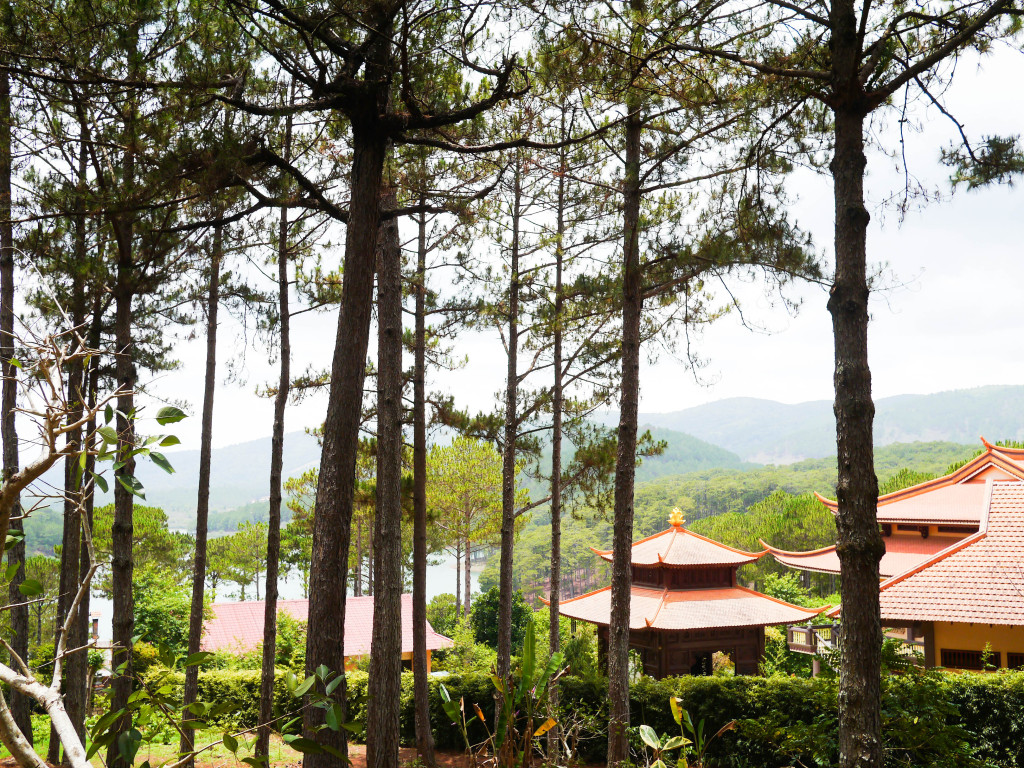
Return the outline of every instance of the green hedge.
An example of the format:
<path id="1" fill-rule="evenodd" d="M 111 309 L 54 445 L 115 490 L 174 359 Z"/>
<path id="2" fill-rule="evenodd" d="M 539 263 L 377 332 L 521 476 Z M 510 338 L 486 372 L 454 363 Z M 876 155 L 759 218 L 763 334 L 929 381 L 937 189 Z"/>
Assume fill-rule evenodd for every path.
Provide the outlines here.
<path id="1" fill-rule="evenodd" d="M 209 670 L 200 672 L 198 680 L 198 701 L 210 703 L 234 702 L 235 706 L 227 712 L 211 719 L 213 725 L 227 729 L 253 728 L 258 722 L 261 675 L 259 670 Z M 300 704 L 288 691 L 285 682 L 286 670 L 278 669 L 275 676 L 274 693 L 274 712 L 292 716 L 300 710 Z M 157 680 L 175 686 L 177 696 L 181 696 L 184 683 L 184 673 L 155 670 L 143 677 L 147 684 L 155 685 Z"/>
<path id="2" fill-rule="evenodd" d="M 715 742 L 708 757 L 715 768 L 782 768 L 793 765 L 829 767 L 838 763 L 836 681 L 828 678 L 740 677 L 682 677 L 656 681 L 645 677 L 631 687 L 631 716 L 633 725 L 648 724 L 660 733 L 679 733 L 668 708 L 669 696 L 679 696 L 696 723 L 703 719 L 710 734 L 732 719 L 738 726 Z M 888 676 L 883 687 L 883 725 L 887 751 L 886 768 L 968 768 L 977 767 L 1024 768 L 1024 673 L 946 675 L 934 673 Z M 587 762 L 602 762 L 606 751 L 607 717 L 607 681 L 566 677 L 561 682 L 561 722 L 577 730 L 579 755 Z M 461 735 L 443 712 L 438 686 L 443 683 L 454 700 L 464 697 L 468 714 L 478 705 L 493 723 L 494 703 L 492 682 L 486 673 L 470 672 L 430 680 L 430 710 L 437 748 L 445 750 L 462 749 Z M 218 725 L 250 726 L 256 723 L 260 674 L 254 670 L 214 670 L 199 674 L 200 700 L 213 702 L 234 701 L 240 705 Z M 367 678 L 365 671 L 348 674 L 349 718 L 365 723 Z M 414 744 L 413 680 L 407 671 L 402 678 L 401 717 L 403 743 Z M 279 670 L 275 686 L 275 705 L 282 711 L 294 712 L 298 708 L 284 686 L 284 670 Z M 470 741 L 481 742 L 486 734 L 478 721 L 470 725 Z M 176 672 L 169 681 L 180 685 L 184 677 Z"/>

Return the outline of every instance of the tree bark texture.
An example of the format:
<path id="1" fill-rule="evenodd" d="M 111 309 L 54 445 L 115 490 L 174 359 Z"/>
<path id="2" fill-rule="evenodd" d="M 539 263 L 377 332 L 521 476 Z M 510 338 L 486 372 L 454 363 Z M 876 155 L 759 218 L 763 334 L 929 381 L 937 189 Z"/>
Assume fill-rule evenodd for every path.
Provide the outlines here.
<path id="1" fill-rule="evenodd" d="M 64 491 L 62 540 L 60 557 L 58 598 L 55 621 L 54 648 L 58 646 L 68 612 L 78 588 L 81 547 L 81 525 L 79 499 L 78 453 L 81 440 L 81 429 L 68 432 L 66 439 L 73 452 L 64 460 Z M 68 424 L 77 423 L 83 414 L 84 366 L 81 360 L 76 360 L 68 367 L 66 396 L 70 409 L 67 419 Z M 66 707 L 72 722 L 79 720 L 80 708 L 85 693 L 75 690 L 75 684 L 80 683 L 84 686 L 85 680 L 80 667 L 74 670 L 74 684 L 72 680 L 72 665 L 83 660 L 86 654 L 78 653 L 67 658 L 67 687 L 63 689 Z M 60 741 L 55 727 L 52 723 L 46 759 L 54 765 L 60 760 Z M 72 308 L 72 321 L 76 326 L 84 320 L 79 305 Z M 74 304 L 79 304 L 80 278 L 75 275 Z M 74 712 L 69 705 L 69 699 L 74 701 Z"/>
<path id="2" fill-rule="evenodd" d="M 133 560 L 133 494 L 122 484 L 134 476 L 135 460 L 130 454 L 134 444 L 134 423 L 125 415 L 134 412 L 134 391 L 136 375 L 132 344 L 132 272 L 131 231 L 130 225 L 120 238 L 117 283 L 115 287 L 115 341 L 117 352 L 115 371 L 117 382 L 122 391 L 117 400 L 118 459 L 124 466 L 115 474 L 114 491 L 114 516 L 112 526 L 112 587 L 113 597 L 112 638 L 116 648 L 112 653 L 112 663 L 115 673 L 112 682 L 111 708 L 118 711 L 126 706 L 133 687 L 132 640 L 134 631 Z M 116 743 L 108 751 L 108 766 L 125 768 Z M 123 733 L 130 728 L 131 718 L 127 715 L 118 722 L 117 731 Z"/>
<path id="3" fill-rule="evenodd" d="M 14 342 L 15 291 L 14 252 L 12 210 L 12 110 L 9 74 L 6 68 L 0 68 L 0 174 L 0 361 L 2 365 L 3 381 L 0 396 L 0 430 L 3 446 L 3 476 L 7 479 L 19 471 L 19 450 L 15 419 L 17 403 L 17 369 L 9 362 L 15 357 Z M 19 565 L 9 585 L 9 604 L 16 606 L 10 609 L 12 630 L 11 649 L 24 660 L 28 654 L 29 612 L 19 588 L 25 581 L 25 545 L 23 541 L 8 549 L 8 563 Z M 31 745 L 32 739 L 29 699 L 21 692 L 11 691 L 10 716 Z M 19 519 L 10 522 L 10 530 L 21 532 L 23 527 Z M 12 517 L 20 512 L 20 499 L 13 506 Z"/>
<path id="4" fill-rule="evenodd" d="M 211 246 L 210 273 L 206 306 L 207 325 L 206 334 L 206 358 L 204 378 L 204 394 L 201 429 L 200 454 L 196 519 L 196 537 L 189 623 L 188 655 L 199 652 L 202 637 L 207 557 L 209 501 L 211 473 L 213 419 L 217 364 L 216 360 L 220 277 L 223 254 L 223 224 L 219 221 L 214 228 Z M 199 666 L 193 665 L 186 668 L 183 701 L 185 707 L 197 700 Z M 195 749 L 193 729 L 185 728 L 179 746 L 181 753 L 190 753 Z M 188 720 L 196 718 L 186 711 L 182 719 Z M 184 768 L 193 768 L 194 760 L 190 759 Z"/>
<path id="5" fill-rule="evenodd" d="M 290 322 L 288 264 L 290 255 L 289 240 L 288 208 L 281 208 L 278 236 L 278 278 L 280 339 L 279 384 L 275 395 L 270 476 L 270 497 L 269 504 L 263 650 L 262 661 L 259 728 L 255 755 L 269 757 L 270 723 L 273 717 L 273 697 L 275 677 L 277 606 L 281 534 L 282 483 L 285 414 L 290 388 Z M 285 157 L 290 162 L 292 122 L 290 115 L 286 122 Z"/>
<path id="6" fill-rule="evenodd" d="M 840 768 L 880 768 L 883 764 L 880 710 L 881 642 L 882 638 L 879 599 L 879 563 L 885 547 L 876 518 L 878 487 L 873 460 L 873 406 L 867 342 L 869 289 L 866 274 L 866 236 L 870 217 L 864 203 L 864 176 L 866 168 L 863 132 L 868 108 L 858 76 L 859 49 L 857 17 L 851 0 L 839 0 L 831 5 L 832 50 L 836 98 L 833 108 L 835 120 L 835 153 L 830 167 L 834 181 L 836 274 L 828 302 L 833 325 L 835 352 L 834 382 L 838 467 L 837 553 L 840 559 L 843 599 L 840 639 L 839 731 L 840 743 Z"/>
<path id="7" fill-rule="evenodd" d="M 563 413 L 564 401 L 562 368 L 563 364 L 563 287 L 565 186 L 565 147 L 559 150 L 561 159 L 556 208 L 554 319 L 552 338 L 553 349 L 551 486 L 550 490 L 551 542 L 549 589 L 549 650 L 552 655 L 560 651 L 559 613 L 561 582 L 562 445 Z M 547 742 L 548 760 L 557 761 L 560 741 L 560 730 L 556 724 L 549 732 Z M 550 682 L 548 693 L 549 705 L 552 712 L 557 712 L 559 697 L 558 680 Z M 561 130 L 564 136 L 564 112 Z"/>
<path id="8" fill-rule="evenodd" d="M 135 351 L 132 343 L 133 303 L 136 292 L 134 254 L 134 213 L 113 213 L 110 218 L 117 256 L 114 291 L 115 315 L 115 378 L 121 393 L 117 399 L 116 427 L 118 436 L 118 459 L 122 466 L 115 474 L 114 491 L 114 515 L 112 523 L 112 586 L 113 598 L 112 639 L 115 648 L 112 652 L 113 678 L 111 684 L 110 706 L 112 711 L 124 709 L 133 690 L 132 640 L 134 631 L 133 558 L 133 495 L 126 486 L 134 477 L 136 459 L 130 454 L 134 446 L 134 423 L 128 416 L 134 412 L 134 390 L 136 383 Z M 124 130 L 125 150 L 121 169 L 123 190 L 130 198 L 137 182 L 135 152 L 138 145 L 137 93 L 128 92 Z M 142 21 L 132 19 L 127 35 L 126 50 L 131 62 L 130 75 L 139 78 L 138 44 Z M 107 768 L 126 768 L 127 762 L 122 758 L 115 738 L 107 752 Z M 116 733 L 123 734 L 131 728 L 131 717 L 126 712 L 113 727 Z"/>
<path id="9" fill-rule="evenodd" d="M 426 214 L 421 214 L 418 220 L 417 263 L 414 288 L 415 296 L 414 362 L 413 377 L 413 660 L 416 745 L 420 758 L 428 768 L 435 768 L 436 762 L 430 721 L 428 672 L 426 638 L 427 503 L 426 484 L 427 451 L 425 387 L 426 349 L 425 307 L 426 295 L 426 255 L 427 249 Z M 425 199 L 421 197 L 420 204 L 425 205 Z"/>
<path id="10" fill-rule="evenodd" d="M 380 192 L 387 145 L 383 134 L 371 122 L 353 124 L 353 159 L 351 175 L 351 194 L 344 260 L 344 280 L 334 356 L 317 489 L 310 577 L 310 598 L 307 641 L 307 675 L 322 664 L 338 674 L 344 671 L 344 626 L 348 560 L 355 485 L 355 470 L 367 348 L 373 300 L 373 282 L 380 215 Z M 303 763 L 306 768 L 329 768 L 337 760 L 327 755 L 306 753 Z M 316 734 L 323 742 L 345 752 L 347 745 L 344 730 Z M 323 723 L 323 709 L 306 708 L 307 736 L 313 736 L 312 728 Z M 334 692 L 345 717 L 345 684 Z"/>
<path id="11" fill-rule="evenodd" d="M 631 572 L 630 566 L 633 529 L 635 468 L 639 393 L 640 346 L 640 324 L 643 304 L 639 247 L 640 182 L 640 144 L 642 127 L 638 99 L 632 91 L 627 101 L 627 117 L 625 123 L 625 164 L 623 186 L 623 258 L 622 337 L 621 343 L 622 373 L 614 497 L 613 550 L 608 659 L 610 717 L 607 761 L 609 768 L 621 765 L 629 759 L 628 729 L 630 723 L 629 700 L 629 656 Z"/>
<path id="12" fill-rule="evenodd" d="M 91 505 L 81 495 L 90 469 L 94 469 L 95 457 L 86 456 L 86 471 L 79 474 L 77 462 L 65 462 L 65 522 L 71 514 L 74 522 L 75 532 L 63 546 L 74 546 L 76 550 L 68 566 L 78 565 L 66 575 L 70 590 L 65 596 L 66 605 L 70 605 L 79 585 L 89 573 L 90 567 L 88 548 L 82 532 L 83 523 L 92 528 Z M 86 738 L 84 729 L 88 696 L 88 652 L 79 652 L 67 657 L 66 664 L 65 708 L 83 744 Z M 88 257 L 88 239 L 87 204 L 84 193 L 87 183 L 86 130 L 81 130 L 82 140 L 79 149 L 78 184 L 82 192 L 76 200 L 75 229 L 75 255 L 78 269 L 84 268 Z M 91 390 L 92 370 L 77 362 L 68 373 L 69 389 L 74 391 L 72 419 L 79 419 L 87 402 L 91 404 L 96 395 Z M 85 289 L 86 275 L 76 274 L 71 308 L 74 324 L 83 326 L 89 321 L 91 312 Z M 68 648 L 82 647 L 87 641 L 89 608 L 88 590 L 79 605 L 68 640 Z M 84 436 L 80 427 L 68 436 L 69 443 L 80 447 Z M 93 325 L 90 321 L 90 342 L 95 338 L 92 334 Z M 87 492 L 92 496 L 94 487 Z M 66 578 L 62 569 L 61 580 Z M 65 755 L 65 765 L 69 764 Z"/>
<path id="13" fill-rule="evenodd" d="M 506 680 L 511 668 L 511 635 L 514 551 L 516 478 L 515 465 L 518 424 L 517 396 L 518 392 L 518 357 L 520 281 L 521 167 L 517 156 L 513 173 L 513 186 L 507 328 L 507 362 L 504 437 L 502 452 L 502 512 L 500 536 L 499 606 L 498 623 L 497 672 L 499 679 Z M 467 547 L 467 563 L 470 554 Z"/>
<path id="14" fill-rule="evenodd" d="M 374 530 L 374 606 L 367 718 L 367 768 L 399 768 L 402 635 L 402 597 L 403 577 L 401 545 L 402 497 L 402 296 L 401 273 L 402 256 L 397 220 L 392 218 L 382 224 L 378 248 L 378 372 L 377 499 Z M 388 208 L 395 207 L 395 195 L 390 191 L 383 201 Z"/>

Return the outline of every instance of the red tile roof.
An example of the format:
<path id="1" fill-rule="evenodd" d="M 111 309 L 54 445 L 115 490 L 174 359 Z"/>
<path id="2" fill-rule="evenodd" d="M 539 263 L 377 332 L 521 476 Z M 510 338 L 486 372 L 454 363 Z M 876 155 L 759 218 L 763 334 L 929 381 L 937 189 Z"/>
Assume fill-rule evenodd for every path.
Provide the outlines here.
<path id="1" fill-rule="evenodd" d="M 240 653 L 251 650 L 263 641 L 265 601 L 248 601 L 237 603 L 221 603 L 212 605 L 214 616 L 206 623 L 201 648 L 208 651 L 225 650 Z M 345 632 L 345 657 L 367 655 L 371 650 L 374 598 L 370 597 L 348 597 L 346 601 Z M 411 653 L 413 649 L 412 630 L 412 595 L 403 594 L 401 603 L 402 615 L 402 653 Z M 278 600 L 278 610 L 286 612 L 297 620 L 306 621 L 308 614 L 308 600 Z M 451 647 L 452 640 L 435 632 L 427 622 L 427 650 Z"/>
<path id="2" fill-rule="evenodd" d="M 631 592 L 630 615 L 630 628 L 636 630 L 651 629 L 671 631 L 722 628 L 763 626 L 804 622 L 826 609 L 805 609 L 742 587 L 680 590 L 654 589 L 633 586 Z M 606 587 L 559 603 L 561 615 L 599 625 L 608 625 L 610 619 L 611 587 Z"/>
<path id="3" fill-rule="evenodd" d="M 730 547 L 695 533 L 681 526 L 675 526 L 632 543 L 631 559 L 632 565 L 660 565 L 683 566 L 728 565 L 740 565 L 752 562 L 763 556 L 767 552 L 751 553 Z M 590 549 L 607 561 L 612 561 L 612 550 Z"/>
<path id="4" fill-rule="evenodd" d="M 917 534 L 907 536 L 895 535 L 885 538 L 886 552 L 882 557 L 879 567 L 880 577 L 891 577 L 911 569 L 954 543 L 953 539 L 941 537 L 930 537 L 924 540 Z M 834 546 L 805 552 L 792 552 L 775 548 L 762 541 L 762 545 L 782 564 L 794 569 L 825 573 L 840 574 L 840 562 Z"/>
<path id="5" fill-rule="evenodd" d="M 882 583 L 880 597 L 883 620 L 941 621 L 1011 625 L 1024 625 L 1024 483 L 993 483 L 986 516 L 979 531 L 906 573 Z"/>

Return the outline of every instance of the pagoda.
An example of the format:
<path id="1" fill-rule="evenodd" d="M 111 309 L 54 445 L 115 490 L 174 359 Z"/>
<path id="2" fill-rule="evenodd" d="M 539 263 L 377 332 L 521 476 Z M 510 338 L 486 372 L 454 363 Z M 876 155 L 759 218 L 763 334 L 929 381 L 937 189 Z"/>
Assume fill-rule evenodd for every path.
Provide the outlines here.
<path id="1" fill-rule="evenodd" d="M 997 446 L 982 438 L 984 449 L 980 454 L 947 475 L 880 496 L 877 503 L 877 515 L 886 549 L 879 566 L 879 578 L 890 578 L 904 573 L 928 561 L 951 546 L 978 532 L 989 501 L 988 483 L 1019 483 L 1024 481 L 1024 449 Z M 796 552 L 778 549 L 763 541 L 762 545 L 783 565 L 796 570 L 839 575 L 839 559 L 834 545 L 810 551 Z M 816 494 L 819 501 L 835 515 L 838 502 Z"/>
<path id="2" fill-rule="evenodd" d="M 729 547 L 688 530 L 680 510 L 674 508 L 666 530 L 633 543 L 631 553 L 630 648 L 639 651 L 645 674 L 657 678 L 685 674 L 710 674 L 713 653 L 720 652 L 730 655 L 737 674 L 758 674 L 764 651 L 766 626 L 804 623 L 822 611 L 795 606 L 738 584 L 737 569 L 762 557 L 767 552 L 751 553 Z M 611 604 L 611 586 L 559 602 L 560 615 L 597 625 L 599 658 L 606 658 Z M 613 551 L 590 548 L 597 555 L 610 562 Z"/>
<path id="3" fill-rule="evenodd" d="M 882 579 L 879 597 L 882 625 L 920 648 L 924 665 L 969 670 L 1024 669 L 1024 449 L 995 445 L 982 438 L 984 450 L 976 457 L 947 475 L 878 498 L 877 517 L 887 549 L 878 569 Z M 771 551 L 778 561 L 795 569 L 839 573 L 839 565 L 834 546 L 810 552 Z M 820 497 L 822 503 L 835 512 L 836 503 Z M 830 614 L 840 616 L 841 606 Z"/>

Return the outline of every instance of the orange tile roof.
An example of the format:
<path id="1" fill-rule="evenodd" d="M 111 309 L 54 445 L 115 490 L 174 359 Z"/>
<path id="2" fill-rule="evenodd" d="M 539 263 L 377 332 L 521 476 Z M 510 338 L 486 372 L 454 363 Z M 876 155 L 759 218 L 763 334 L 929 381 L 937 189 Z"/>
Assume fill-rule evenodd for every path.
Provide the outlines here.
<path id="1" fill-rule="evenodd" d="M 221 603 L 212 605 L 214 616 L 205 625 L 201 648 L 208 651 L 225 650 L 240 653 L 253 649 L 263 641 L 265 601 L 248 601 L 236 603 Z M 371 652 L 374 597 L 363 597 L 348 597 L 346 601 L 344 648 L 346 656 L 362 656 Z M 402 653 L 412 652 L 412 595 L 403 594 L 401 603 L 402 615 Z M 306 621 L 308 614 L 308 600 L 278 600 L 278 610 L 286 612 L 297 620 Z M 452 646 L 452 640 L 435 632 L 427 622 L 427 650 L 435 650 Z"/>
<path id="2" fill-rule="evenodd" d="M 992 483 L 987 517 L 983 520 L 981 530 L 908 572 L 882 583 L 880 596 L 883 620 L 942 621 L 1012 625 L 1024 625 L 1024 483 Z"/>
<path id="3" fill-rule="evenodd" d="M 633 565 L 704 566 L 713 565 L 740 565 L 752 562 L 763 556 L 767 552 L 752 553 L 733 548 L 697 534 L 681 526 L 675 526 L 632 543 L 631 560 Z M 612 561 L 612 550 L 599 550 L 591 548 L 593 552 L 608 561 Z"/>
<path id="4" fill-rule="evenodd" d="M 881 496 L 878 500 L 878 520 L 882 523 L 916 523 L 977 525 L 984 511 L 985 483 L 979 481 L 989 472 L 996 470 L 1002 479 L 1024 481 L 1024 450 L 998 447 L 981 438 L 986 450 L 950 474 Z M 838 505 L 837 501 L 815 494 L 822 503 L 834 512 Z"/>
<path id="5" fill-rule="evenodd" d="M 880 577 L 891 577 L 911 569 L 954 543 L 950 538 L 931 537 L 924 540 L 917 534 L 908 536 L 893 535 L 885 538 L 886 551 L 879 564 Z M 762 545 L 782 564 L 793 569 L 824 573 L 840 574 L 840 562 L 834 546 L 803 552 L 792 552 L 775 548 L 762 541 Z"/>
<path id="6" fill-rule="evenodd" d="M 743 587 L 681 590 L 653 589 L 634 586 L 631 590 L 630 615 L 630 628 L 634 630 L 652 629 L 670 631 L 791 624 L 805 621 L 827 609 L 808 609 L 796 606 Z M 599 625 L 609 625 L 611 605 L 611 587 L 607 587 L 559 603 L 561 615 Z"/>

